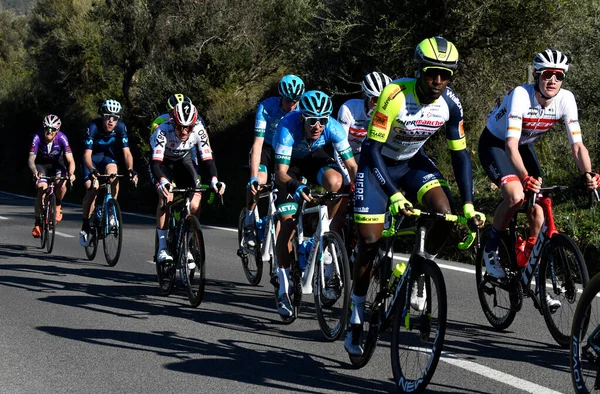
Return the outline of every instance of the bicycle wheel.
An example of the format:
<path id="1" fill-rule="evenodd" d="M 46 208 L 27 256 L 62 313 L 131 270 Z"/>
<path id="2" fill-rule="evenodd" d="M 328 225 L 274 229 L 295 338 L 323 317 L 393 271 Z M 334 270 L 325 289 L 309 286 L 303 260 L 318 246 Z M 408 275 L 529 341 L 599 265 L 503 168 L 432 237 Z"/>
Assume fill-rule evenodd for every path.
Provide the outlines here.
<path id="1" fill-rule="evenodd" d="M 484 232 L 481 239 L 481 246 L 477 252 L 476 275 L 477 292 L 483 312 L 490 324 L 496 329 L 503 330 L 509 327 L 515 319 L 518 308 L 514 307 L 519 304 L 517 299 L 519 296 L 512 287 L 522 286 L 518 283 L 514 286 L 507 280 L 498 280 L 488 279 L 485 274 L 484 248 L 490 234 L 491 226 L 488 226 Z M 511 256 L 510 243 L 507 236 L 503 236 L 500 243 L 498 252 L 501 265 L 506 269 L 511 266 Z M 522 303 L 522 293 L 520 299 Z"/>
<path id="2" fill-rule="evenodd" d="M 380 326 L 385 310 L 385 302 L 382 302 L 382 297 L 385 292 L 385 287 L 388 281 L 387 274 L 389 270 L 385 269 L 384 265 L 389 266 L 391 263 L 390 258 L 386 257 L 383 250 L 379 249 L 378 253 L 373 264 L 374 267 L 379 267 L 374 269 L 370 282 L 365 302 L 363 330 L 361 341 L 363 345 L 363 354 L 359 356 L 349 355 L 352 366 L 356 368 L 361 368 L 368 364 L 376 348 L 379 336 Z"/>
<path id="3" fill-rule="evenodd" d="M 600 362 L 600 343 L 599 339 L 600 325 L 600 299 L 597 297 L 600 292 L 600 274 L 594 276 L 584 290 L 579 300 L 575 311 L 570 341 L 570 364 L 571 376 L 574 389 L 578 393 L 586 394 L 594 391 L 599 372 Z"/>
<path id="4" fill-rule="evenodd" d="M 243 269 L 249 283 L 253 286 L 255 286 L 259 284 L 261 280 L 263 271 L 262 250 L 258 235 L 256 232 L 256 226 L 254 226 L 255 230 L 255 247 L 242 247 L 243 230 L 245 222 L 246 210 L 244 207 L 240 214 L 238 222 L 238 243 L 239 247 L 238 251 L 238 255 L 241 259 Z"/>
<path id="5" fill-rule="evenodd" d="M 426 388 L 434 373 L 441 354 L 445 335 L 447 319 L 447 299 L 445 282 L 441 270 L 433 261 L 422 259 L 413 265 L 413 279 L 408 283 L 411 287 L 415 279 L 420 281 L 425 290 L 424 301 L 421 312 L 411 307 L 404 317 L 406 291 L 403 287 L 395 304 L 391 346 L 391 360 L 394 378 L 396 385 L 400 392 L 421 392 Z"/>
<path id="6" fill-rule="evenodd" d="M 44 227 L 46 238 L 46 248 L 48 255 L 52 252 L 54 244 L 55 236 L 56 214 L 56 196 L 53 192 L 47 202 L 46 209 L 46 223 Z"/>
<path id="7" fill-rule="evenodd" d="M 158 252 L 158 247 L 159 243 L 157 234 L 155 234 L 155 249 L 154 258 L 157 275 L 157 278 L 161 295 L 167 296 L 171 293 L 174 286 L 175 280 L 175 275 L 176 271 L 174 261 L 166 262 L 159 264 L 157 260 Z M 172 251 L 174 249 L 169 246 L 168 250 Z"/>
<path id="8" fill-rule="evenodd" d="M 42 203 L 40 221 L 40 247 L 41 249 L 45 248 L 46 243 L 47 239 L 47 233 L 46 226 L 47 228 L 46 217 L 46 206 L 47 204 L 45 194 L 42 198 Z"/>
<path id="9" fill-rule="evenodd" d="M 108 265 L 112 267 L 116 265 L 120 256 L 121 251 L 123 234 L 122 233 L 122 217 L 120 207 L 116 199 L 112 198 L 106 203 L 106 207 L 104 215 L 104 221 L 103 225 L 106 231 L 103 240 L 103 246 L 105 258 Z"/>
<path id="10" fill-rule="evenodd" d="M 98 244 L 98 228 L 99 224 L 95 223 L 90 225 L 89 232 L 90 241 L 87 247 L 84 248 L 86 255 L 87 259 L 91 261 L 95 258 L 97 252 Z"/>
<path id="11" fill-rule="evenodd" d="M 555 235 L 543 246 L 539 271 L 539 289 L 542 311 L 547 325 L 552 336 L 561 347 L 565 348 L 569 347 L 573 318 L 579 297 L 579 292 L 589 283 L 589 277 L 586 265 L 581 252 L 573 240 L 564 234 L 560 233 Z M 561 305 L 556 305 L 557 300 Z"/>
<path id="12" fill-rule="evenodd" d="M 181 269 L 184 273 L 189 301 L 192 307 L 198 307 L 203 299 L 205 288 L 205 248 L 203 236 L 200 226 L 199 220 L 195 216 L 191 215 L 185 219 L 185 231 L 184 250 L 180 254 L 180 258 L 184 259 L 180 265 Z M 195 268 L 190 270 L 187 259 L 188 252 L 192 255 L 195 263 Z"/>
<path id="13" fill-rule="evenodd" d="M 322 238 L 324 255 L 321 259 L 317 258 L 313 280 L 313 289 L 316 312 L 320 329 L 328 341 L 336 341 L 345 330 L 351 289 L 350 270 L 345 244 L 339 234 L 330 231 L 325 233 Z M 312 248 L 319 248 L 318 242 Z M 321 261 L 325 263 L 321 270 Z"/>

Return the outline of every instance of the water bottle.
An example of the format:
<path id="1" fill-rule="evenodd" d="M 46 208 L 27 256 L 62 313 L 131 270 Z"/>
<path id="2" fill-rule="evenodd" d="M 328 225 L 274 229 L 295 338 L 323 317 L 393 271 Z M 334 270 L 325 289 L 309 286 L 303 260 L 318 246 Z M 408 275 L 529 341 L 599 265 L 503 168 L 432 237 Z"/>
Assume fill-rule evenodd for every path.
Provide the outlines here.
<path id="1" fill-rule="evenodd" d="M 406 263 L 402 262 L 401 263 L 397 263 L 393 270 L 392 269 L 392 273 L 388 282 L 388 289 L 390 290 L 396 287 L 400 280 L 406 269 Z"/>
<path id="2" fill-rule="evenodd" d="M 98 205 L 96 211 L 96 219 L 97 223 L 101 223 L 102 215 L 102 209 L 101 205 Z"/>
<path id="3" fill-rule="evenodd" d="M 260 242 L 263 242 L 264 240 L 264 230 L 263 232 L 264 224 L 264 220 L 263 218 L 259 218 L 256 223 L 258 231 L 258 237 Z"/>
<path id="4" fill-rule="evenodd" d="M 306 253 L 308 241 L 307 242 L 306 240 L 301 242 L 298 248 L 298 258 L 299 266 L 301 270 L 304 270 L 306 266 Z"/>
<path id="5" fill-rule="evenodd" d="M 306 241 L 305 250 L 306 258 L 305 265 L 306 267 L 306 265 L 310 259 L 312 254 L 314 253 L 312 249 L 313 249 L 314 243 L 314 238 L 312 237 Z"/>

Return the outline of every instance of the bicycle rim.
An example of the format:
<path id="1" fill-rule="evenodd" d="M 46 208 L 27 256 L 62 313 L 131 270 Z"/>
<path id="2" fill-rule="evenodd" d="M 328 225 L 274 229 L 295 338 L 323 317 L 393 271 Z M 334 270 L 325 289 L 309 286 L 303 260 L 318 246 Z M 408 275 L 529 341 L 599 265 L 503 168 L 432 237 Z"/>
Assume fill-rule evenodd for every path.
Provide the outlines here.
<path id="1" fill-rule="evenodd" d="M 597 336 L 600 328 L 600 299 L 597 297 L 600 292 L 600 275 L 595 275 L 586 287 L 580 298 L 575 311 L 572 330 L 570 340 L 570 366 L 572 383 L 576 393 L 588 393 L 593 392 L 600 365 L 600 352 L 594 349 L 591 343 L 599 343 Z"/>
<path id="2" fill-rule="evenodd" d="M 49 199 L 46 210 L 46 218 L 47 222 L 45 226 L 46 238 L 46 250 L 49 255 L 52 252 L 54 244 L 55 236 L 56 214 L 56 198 L 55 194 L 52 194 Z"/>
<path id="3" fill-rule="evenodd" d="M 345 330 L 351 289 L 350 270 L 345 245 L 341 238 L 337 233 L 331 232 L 326 232 L 322 237 L 324 253 L 328 252 L 332 258 L 332 263 L 324 266 L 323 269 L 325 277 L 321 275 L 321 264 L 317 259 L 316 269 L 313 287 L 315 306 L 319 324 L 321 330 L 327 340 L 333 341 L 339 338 Z M 315 243 L 314 248 L 318 248 L 319 244 Z M 323 287 L 326 291 L 322 291 Z"/>
<path id="4" fill-rule="evenodd" d="M 158 249 L 158 236 L 159 235 L 155 234 L 155 249 L 154 258 L 157 275 L 157 279 L 159 284 L 159 288 L 161 295 L 168 296 L 172 291 L 174 285 L 175 279 L 175 269 L 174 264 L 171 260 L 171 262 L 157 263 Z"/>
<path id="5" fill-rule="evenodd" d="M 104 215 L 104 223 L 102 224 L 107 231 L 103 239 L 103 246 L 105 258 L 108 265 L 112 267 L 116 265 L 120 256 L 122 245 L 122 217 L 119 205 L 116 199 L 112 198 L 106 203 L 106 207 Z M 110 221 L 111 217 L 114 218 L 114 222 L 112 226 Z"/>
<path id="6" fill-rule="evenodd" d="M 45 248 L 47 237 L 46 210 L 46 206 L 44 206 L 48 203 L 45 201 L 45 196 L 42 200 L 42 205 L 41 209 L 42 215 L 40 218 L 40 247 L 41 249 Z"/>
<path id="7" fill-rule="evenodd" d="M 238 240 L 239 250 L 238 255 L 241 259 L 243 269 L 246 277 L 249 283 L 254 286 L 258 285 L 261 281 L 263 269 L 263 265 L 261 249 L 261 244 L 258 237 L 256 226 L 254 226 L 255 230 L 255 246 L 242 249 L 243 228 L 244 228 L 246 213 L 245 207 L 240 214 L 238 222 Z"/>
<path id="8" fill-rule="evenodd" d="M 404 287 L 396 301 L 393 325 L 391 349 L 391 361 L 395 383 L 400 392 L 420 392 L 424 390 L 432 378 L 441 354 L 444 341 L 447 320 L 446 287 L 442 273 L 438 266 L 431 260 L 421 260 L 418 265 L 413 266 L 414 278 L 419 278 L 426 293 L 422 294 L 425 301 L 421 312 L 410 306 L 410 312 L 403 316 L 403 310 L 406 304 Z M 412 287 L 412 279 L 409 283 Z"/>
<path id="9" fill-rule="evenodd" d="M 485 275 L 486 271 L 484 257 L 484 249 L 488 239 L 491 229 L 490 225 L 484 233 L 481 240 L 481 246 L 477 252 L 476 275 L 477 292 L 483 312 L 490 324 L 496 329 L 503 330 L 509 327 L 514 320 L 517 312 L 513 305 L 516 302 L 511 302 L 511 298 L 519 295 L 511 294 L 510 285 L 505 281 L 499 282 L 492 279 L 488 279 Z M 508 240 L 503 237 L 500 242 L 498 252 L 501 265 L 506 269 L 511 266 L 511 258 Z"/>
<path id="10" fill-rule="evenodd" d="M 194 216 L 187 216 L 185 224 L 185 235 L 186 239 L 184 243 L 185 247 L 185 252 L 180 254 L 183 259 L 180 269 L 185 270 L 186 285 L 189 301 L 192 307 L 198 307 L 203 299 L 205 288 L 205 253 L 203 236 L 198 219 Z M 187 250 L 193 256 L 196 267 L 190 271 L 187 261 Z"/>
<path id="11" fill-rule="evenodd" d="M 581 252 L 574 242 L 566 235 L 560 233 L 553 236 L 544 247 L 539 271 L 540 293 L 540 300 L 544 317 L 550 332 L 557 343 L 564 348 L 569 347 L 572 323 L 580 293 L 589 281 L 589 275 Z M 548 303 L 546 298 L 547 294 L 555 301 L 560 302 L 560 307 L 551 307 Z"/>

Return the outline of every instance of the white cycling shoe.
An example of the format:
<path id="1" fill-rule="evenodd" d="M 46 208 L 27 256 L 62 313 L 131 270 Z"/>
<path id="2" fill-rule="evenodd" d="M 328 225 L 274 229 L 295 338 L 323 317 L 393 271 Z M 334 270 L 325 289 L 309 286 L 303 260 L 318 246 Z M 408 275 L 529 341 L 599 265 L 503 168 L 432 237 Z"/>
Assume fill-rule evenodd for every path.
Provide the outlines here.
<path id="1" fill-rule="evenodd" d="M 502 279 L 506 277 L 506 274 L 500 263 L 498 254 L 498 250 L 488 251 L 484 249 L 484 258 L 486 269 L 486 273 L 490 276 L 498 279 Z"/>
<path id="2" fill-rule="evenodd" d="M 196 269 L 196 265 L 194 257 L 190 251 L 188 251 L 187 254 L 187 265 L 189 270 L 191 271 L 195 269 Z"/>
<path id="3" fill-rule="evenodd" d="M 411 292 L 411 306 L 414 310 L 419 311 L 423 311 L 425 306 L 426 298 L 426 290 L 424 282 L 424 277 L 422 276 L 413 282 L 413 286 Z"/>
<path id="4" fill-rule="evenodd" d="M 170 255 L 166 249 L 160 249 L 157 255 L 157 261 L 158 263 L 162 263 L 167 262 L 167 261 L 172 262 L 173 260 L 172 256 Z"/>
<path id="5" fill-rule="evenodd" d="M 88 247 L 90 242 L 90 238 L 89 233 L 84 230 L 81 230 L 79 234 L 79 237 L 80 245 L 84 247 Z"/>

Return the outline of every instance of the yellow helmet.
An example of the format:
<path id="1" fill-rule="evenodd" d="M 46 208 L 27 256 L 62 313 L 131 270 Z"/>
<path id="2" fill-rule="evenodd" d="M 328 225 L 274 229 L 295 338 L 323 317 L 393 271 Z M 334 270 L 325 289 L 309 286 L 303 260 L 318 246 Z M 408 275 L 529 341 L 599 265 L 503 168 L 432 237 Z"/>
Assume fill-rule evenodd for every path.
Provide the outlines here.
<path id="1" fill-rule="evenodd" d="M 442 37 L 438 36 L 434 36 L 420 42 L 415 49 L 415 60 L 418 65 L 419 69 L 424 70 L 428 68 L 437 68 L 447 70 L 452 74 L 457 69 L 459 56 L 456 48 L 454 44 Z"/>

